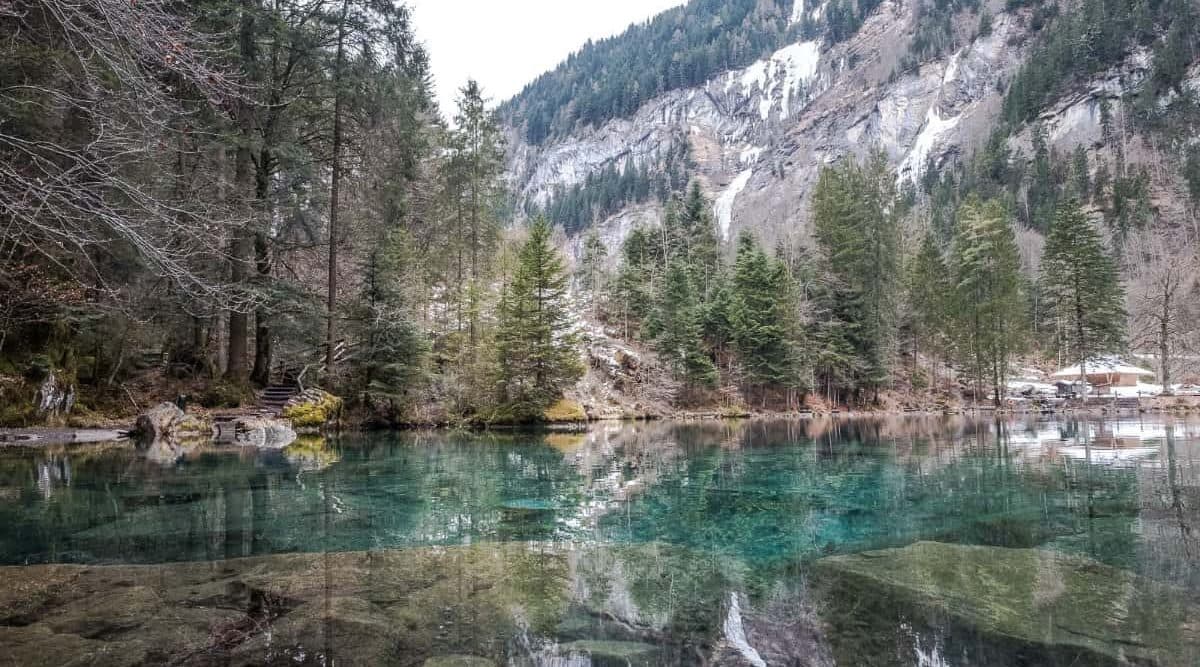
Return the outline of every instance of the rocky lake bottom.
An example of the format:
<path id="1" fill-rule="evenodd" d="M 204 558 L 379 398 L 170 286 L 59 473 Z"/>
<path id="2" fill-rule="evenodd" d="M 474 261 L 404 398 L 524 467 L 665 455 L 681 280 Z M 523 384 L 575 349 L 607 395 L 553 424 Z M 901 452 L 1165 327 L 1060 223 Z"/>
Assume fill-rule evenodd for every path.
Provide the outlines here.
<path id="1" fill-rule="evenodd" d="M 281 451 L 198 444 L 165 457 L 122 443 L 0 449 L 0 663 L 23 665 L 258 665 L 262 664 L 533 665 L 1200 665 L 1200 423 L 1181 420 L 981 422 L 965 418 L 601 424 L 581 433 L 408 433 L 302 439 Z"/>

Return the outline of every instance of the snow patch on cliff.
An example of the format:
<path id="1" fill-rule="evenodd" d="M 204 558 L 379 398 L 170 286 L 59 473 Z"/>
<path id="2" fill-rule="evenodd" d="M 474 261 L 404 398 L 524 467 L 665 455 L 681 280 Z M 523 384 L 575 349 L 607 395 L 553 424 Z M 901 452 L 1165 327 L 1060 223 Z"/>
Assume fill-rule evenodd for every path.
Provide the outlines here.
<path id="1" fill-rule="evenodd" d="M 960 115 L 943 119 L 936 106 L 929 109 L 923 126 L 907 156 L 901 164 L 898 172 L 899 178 L 903 179 L 907 176 L 912 182 L 918 180 L 926 166 L 928 158 L 943 136 L 955 128 L 962 116 Z"/>
<path id="2" fill-rule="evenodd" d="M 758 161 L 764 151 L 764 149 L 760 147 L 749 147 L 742 150 L 739 155 L 739 164 L 746 165 L 752 164 Z"/>
<path id="3" fill-rule="evenodd" d="M 782 117 L 786 119 L 790 110 L 794 94 L 803 90 L 804 85 L 815 76 L 820 59 L 819 42 L 815 41 L 809 41 L 796 44 L 785 48 L 776 53 L 775 57 L 785 71 L 783 87 L 782 104 Z"/>
<path id="4" fill-rule="evenodd" d="M 788 24 L 793 25 L 799 23 L 802 21 L 805 8 L 805 4 L 804 0 L 795 0 L 791 17 Z"/>
<path id="5" fill-rule="evenodd" d="M 737 197 L 747 185 L 753 173 L 753 169 L 746 169 L 738 175 L 716 200 L 714 207 L 715 212 L 723 239 L 728 240 L 732 221 L 733 206 Z"/>
<path id="6" fill-rule="evenodd" d="M 815 75 L 820 61 L 820 41 L 809 41 L 789 45 L 777 51 L 768 58 L 755 63 L 740 72 L 730 74 L 724 87 L 726 94 L 737 86 L 748 93 L 758 90 L 761 97 L 759 101 L 759 112 L 762 119 L 767 120 L 777 100 L 782 103 L 782 117 L 787 118 L 793 99 Z M 772 94 L 779 89 L 779 96 Z"/>

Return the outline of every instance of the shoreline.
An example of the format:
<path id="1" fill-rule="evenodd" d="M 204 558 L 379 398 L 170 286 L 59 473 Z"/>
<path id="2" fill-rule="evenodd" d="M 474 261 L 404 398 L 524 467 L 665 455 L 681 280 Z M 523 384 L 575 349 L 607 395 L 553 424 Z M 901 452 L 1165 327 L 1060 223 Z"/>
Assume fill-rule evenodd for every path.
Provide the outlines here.
<path id="1" fill-rule="evenodd" d="M 819 419 L 865 420 L 870 419 L 960 417 L 1007 419 L 1030 417 L 1114 418 L 1148 416 L 1168 418 L 1200 415 L 1200 397 L 1185 397 L 1196 399 L 1186 404 L 1140 406 L 1136 408 L 1118 408 L 1102 404 L 1078 406 L 1020 409 L 979 406 L 930 410 L 854 410 L 775 412 L 681 412 L 668 415 L 652 415 L 600 417 L 586 420 L 521 424 L 457 425 L 447 424 L 404 424 L 389 428 L 369 428 L 346 426 L 323 429 L 317 433 L 330 435 L 340 433 L 368 433 L 416 431 L 472 431 L 476 432 L 565 431 L 585 430 L 598 424 L 630 424 L 674 421 L 683 423 L 757 421 L 801 421 Z M 111 421 L 101 425 L 74 428 L 58 427 L 0 428 L 0 448 L 107 443 L 132 440 L 132 428 L 114 428 Z"/>

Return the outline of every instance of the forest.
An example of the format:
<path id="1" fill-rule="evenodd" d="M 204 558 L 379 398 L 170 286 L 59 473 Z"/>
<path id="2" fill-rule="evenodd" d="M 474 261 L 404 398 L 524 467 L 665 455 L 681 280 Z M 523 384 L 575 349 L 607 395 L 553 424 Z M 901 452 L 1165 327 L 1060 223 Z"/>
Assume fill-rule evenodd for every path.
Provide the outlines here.
<path id="1" fill-rule="evenodd" d="M 30 425 L 46 418 L 35 393 L 49 381 L 72 388 L 72 419 L 81 422 L 139 409 L 153 397 L 175 397 L 219 410 L 253 404 L 260 389 L 282 383 L 323 387 L 341 396 L 364 423 L 383 426 L 541 421 L 554 411 L 579 418 L 583 407 L 563 399 L 596 361 L 585 354 L 589 326 L 652 352 L 668 370 L 671 406 L 796 410 L 815 397 L 830 405 L 877 406 L 887 391 L 1001 401 L 1011 365 L 1028 358 L 1072 363 L 1133 349 L 1157 353 L 1168 385 L 1173 360 L 1197 349 L 1200 280 L 1194 230 L 1155 218 L 1146 168 L 1126 160 L 1126 138 L 1134 128 L 1171 141 L 1197 127 L 1194 94 L 1180 94 L 1180 70 L 1197 52 L 1196 22 L 1168 19 L 1195 10 L 1186 3 L 1092 0 L 1040 28 L 1036 53 L 1014 79 L 987 144 L 952 164 L 927 166 L 918 182 L 900 181 L 880 153 L 845 157 L 824 167 L 811 198 L 811 233 L 766 247 L 749 231 L 730 244 L 721 241 L 686 147 L 649 161 L 627 158 L 518 211 L 507 188 L 504 119 L 515 119 L 533 142 L 628 112 L 645 99 L 752 60 L 788 34 L 789 3 L 696 1 L 585 49 L 499 108 L 473 80 L 460 88 L 454 110 L 437 108 L 428 55 L 415 37 L 409 10 L 386 0 L 210 0 L 198 3 L 23 0 L 0 5 L 0 151 L 0 290 L 0 425 Z M 1101 145 L 1064 155 L 1052 148 L 1037 114 L 1054 88 L 1113 63 L 1112 39 L 1132 48 L 1168 22 L 1172 27 L 1153 51 L 1153 72 L 1137 94 L 1134 118 L 1101 107 Z M 662 225 L 636 227 L 614 248 L 599 238 L 595 224 L 636 203 L 663 208 Z M 1175 141 L 1193 202 L 1200 202 L 1200 148 Z M 829 41 L 846 29 L 835 2 L 820 27 Z M 949 44 L 924 32 L 914 54 L 942 53 Z M 1071 55 L 1083 36 L 1105 35 L 1084 60 Z M 929 16 L 946 17 L 973 4 L 927 6 Z M 1022 132 L 1029 137 L 1029 153 L 1011 147 Z M 860 3 L 847 15 L 858 20 L 874 6 Z M 808 10 L 795 29 L 814 31 Z M 636 56 L 653 66 L 616 67 Z"/>
<path id="2" fill-rule="evenodd" d="M 3 218 L 0 320 L 0 370 L 15 380 L 3 386 L 3 423 L 20 426 L 38 418 L 29 390 L 53 374 L 62 385 L 80 384 L 74 415 L 130 410 L 136 394 L 124 385 L 147 367 L 166 366 L 170 389 L 210 407 L 233 407 L 253 400 L 253 388 L 297 379 L 335 390 L 381 423 L 482 420 L 533 415 L 578 372 L 578 361 L 563 356 L 565 321 L 544 318 L 545 299 L 562 299 L 564 269 L 545 225 L 522 231 L 508 229 L 502 185 L 503 143 L 488 98 L 475 82 L 462 87 L 448 123 L 432 100 L 428 56 L 415 38 L 407 9 L 383 0 L 145 2 L 48 0 L 0 4 L 0 61 L 0 210 Z M 441 412 L 411 415 L 416 394 Z"/>

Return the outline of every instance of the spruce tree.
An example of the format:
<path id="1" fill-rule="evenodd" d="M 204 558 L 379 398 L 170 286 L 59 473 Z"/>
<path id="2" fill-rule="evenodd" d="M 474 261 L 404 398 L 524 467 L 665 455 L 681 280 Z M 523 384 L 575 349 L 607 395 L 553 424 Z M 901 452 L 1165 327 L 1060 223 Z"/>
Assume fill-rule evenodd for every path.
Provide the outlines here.
<path id="1" fill-rule="evenodd" d="M 1046 243 L 1041 269 L 1041 286 L 1057 326 L 1056 345 L 1060 358 L 1084 365 L 1104 355 L 1119 351 L 1123 345 L 1126 314 L 1123 307 L 1124 291 L 1119 280 L 1116 263 L 1108 252 L 1097 228 L 1085 215 L 1075 200 L 1060 204 Z"/>
<path id="2" fill-rule="evenodd" d="M 528 239 L 519 251 L 518 264 L 510 283 L 503 289 L 499 311 L 500 319 L 497 340 L 497 359 L 500 370 L 502 395 L 506 415 L 520 421 L 538 421 L 545 409 L 582 375 L 583 369 L 578 357 L 577 338 L 572 331 L 572 319 L 568 306 L 568 280 L 563 260 L 550 241 L 551 229 L 545 218 L 539 218 L 532 225 Z"/>
<path id="3" fill-rule="evenodd" d="M 955 288 L 958 304 L 960 348 L 970 359 L 976 386 L 990 385 L 995 403 L 999 405 L 1003 397 L 1010 358 L 1022 350 L 1025 314 L 1025 304 L 1021 289 L 1020 260 L 1012 226 L 1002 205 L 994 200 L 983 202 L 972 196 L 962 207 L 959 214 L 959 226 L 954 245 Z"/>
<path id="4" fill-rule="evenodd" d="M 791 364 L 793 357 L 789 349 L 787 337 L 787 320 L 782 312 L 785 306 L 781 293 L 781 281 L 785 272 L 767 257 L 748 232 L 739 235 L 737 255 L 734 267 L 732 297 L 730 305 L 729 321 L 732 328 L 732 339 L 747 381 L 759 388 L 761 399 L 765 404 L 767 386 L 788 384 L 791 379 Z"/>
<path id="5" fill-rule="evenodd" d="M 934 380 L 936 384 L 937 356 L 946 352 L 950 330 L 949 324 L 952 302 L 952 282 L 941 250 L 932 229 L 924 234 L 920 248 L 907 267 L 908 291 L 908 302 L 910 310 L 910 324 L 914 353 L 921 352 L 934 357 Z"/>
<path id="6" fill-rule="evenodd" d="M 677 259 L 669 267 L 664 277 L 662 289 L 656 301 L 650 329 L 654 331 L 656 349 L 661 357 L 670 364 L 677 375 L 690 387 L 711 387 L 716 385 L 718 378 L 716 368 L 704 347 L 701 311 L 692 283 L 692 277 L 686 265 Z"/>
<path id="7" fill-rule="evenodd" d="M 852 159 L 822 171 L 813 195 L 813 218 L 815 235 L 825 254 L 828 270 L 835 282 L 830 286 L 838 293 L 831 303 L 833 317 L 847 325 L 842 332 L 860 363 L 849 388 L 856 392 L 879 389 L 889 375 L 891 346 L 894 332 L 896 287 L 899 270 L 897 261 L 899 238 L 895 181 L 883 154 L 875 154 L 862 165 Z"/>
<path id="8" fill-rule="evenodd" d="M 607 276 L 605 270 L 605 262 L 607 258 L 607 248 L 594 227 L 588 234 L 584 242 L 577 272 L 580 288 L 588 294 L 593 319 L 599 318 L 600 298 L 606 288 Z"/>

